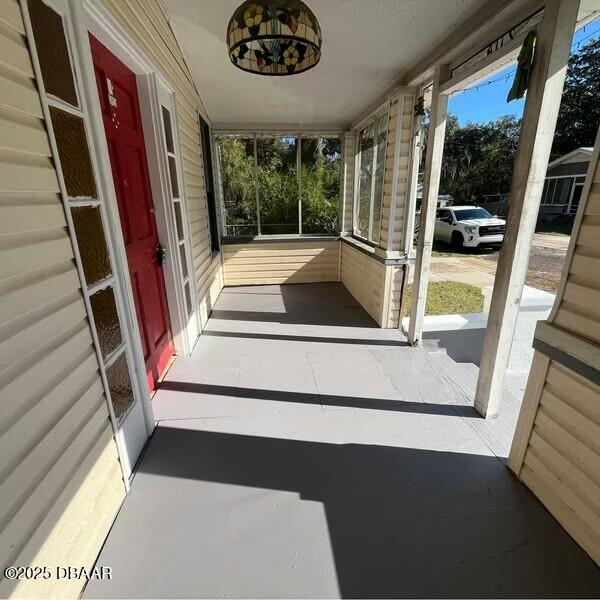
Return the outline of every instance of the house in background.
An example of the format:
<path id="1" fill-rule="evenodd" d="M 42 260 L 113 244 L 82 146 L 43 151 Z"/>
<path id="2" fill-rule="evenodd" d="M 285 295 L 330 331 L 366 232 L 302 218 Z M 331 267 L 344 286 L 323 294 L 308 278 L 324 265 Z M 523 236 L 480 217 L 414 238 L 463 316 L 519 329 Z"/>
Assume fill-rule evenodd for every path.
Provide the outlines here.
<path id="1" fill-rule="evenodd" d="M 541 203 L 539 215 L 539 221 L 552 221 L 563 217 L 573 219 L 576 213 L 581 197 L 587 172 L 593 151 L 592 147 L 581 147 L 551 162 L 548 166 Z"/>
<path id="2" fill-rule="evenodd" d="M 591 147 L 581 147 L 555 160 L 548 165 L 538 217 L 538 222 L 549 222 L 557 220 L 573 221 L 581 198 L 586 176 L 593 150 Z M 482 198 L 481 203 L 489 212 L 505 217 L 508 212 L 509 192 L 501 194 L 487 195 Z"/>

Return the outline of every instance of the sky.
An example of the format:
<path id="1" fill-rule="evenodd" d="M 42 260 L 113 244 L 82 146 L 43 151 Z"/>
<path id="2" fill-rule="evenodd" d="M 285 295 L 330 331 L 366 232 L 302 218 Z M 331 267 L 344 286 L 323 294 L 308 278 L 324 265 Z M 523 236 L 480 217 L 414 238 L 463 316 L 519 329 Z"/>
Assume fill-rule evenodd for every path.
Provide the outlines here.
<path id="1" fill-rule="evenodd" d="M 506 98 L 512 85 L 515 68 L 514 64 L 467 90 L 452 96 L 450 100 L 450 111 L 458 117 L 460 124 L 464 125 L 469 122 L 476 123 L 484 123 L 505 115 L 514 115 L 521 118 L 524 106 L 524 99 L 507 103 Z M 575 33 L 572 46 L 572 51 L 576 51 L 579 46 L 587 44 L 600 36 L 600 17 L 596 19 Z"/>

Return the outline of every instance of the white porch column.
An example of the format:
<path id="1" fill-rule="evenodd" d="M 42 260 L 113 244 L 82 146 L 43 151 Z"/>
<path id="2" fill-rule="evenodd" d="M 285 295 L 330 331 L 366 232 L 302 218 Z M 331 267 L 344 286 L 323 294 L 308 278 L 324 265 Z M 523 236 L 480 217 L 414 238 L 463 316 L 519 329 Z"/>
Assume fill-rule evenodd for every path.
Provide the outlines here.
<path id="1" fill-rule="evenodd" d="M 504 374 L 507 368 L 523 288 L 526 278 L 530 249 L 534 232 L 564 84 L 572 38 L 579 8 L 580 0 L 546 0 L 543 20 L 538 27 L 533 71 L 528 88 L 518 151 L 515 163 L 510 198 L 505 239 L 499 258 L 481 361 L 474 408 L 483 416 L 492 417 L 498 414 L 503 392 Z"/>
<path id="2" fill-rule="evenodd" d="M 447 65 L 436 65 L 434 76 L 432 94 L 431 116 L 428 137 L 423 192 L 417 249 L 411 311 L 408 335 L 408 340 L 411 345 L 418 345 L 421 340 L 429 277 L 440 178 L 446 126 L 448 102 L 448 94 L 440 94 L 440 87 L 449 77 L 449 69 Z"/>

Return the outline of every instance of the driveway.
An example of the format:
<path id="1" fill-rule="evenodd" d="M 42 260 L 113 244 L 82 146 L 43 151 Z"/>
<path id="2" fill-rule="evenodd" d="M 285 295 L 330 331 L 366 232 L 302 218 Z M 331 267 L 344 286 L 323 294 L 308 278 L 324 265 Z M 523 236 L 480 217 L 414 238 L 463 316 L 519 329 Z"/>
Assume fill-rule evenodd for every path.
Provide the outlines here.
<path id="1" fill-rule="evenodd" d="M 570 240 L 570 236 L 545 233 L 539 233 L 534 235 L 530 258 L 526 285 L 553 293 L 557 291 L 564 262 Z M 494 264 L 494 274 L 498 256 L 498 252 L 491 255 L 485 255 L 480 258 Z"/>
<path id="2" fill-rule="evenodd" d="M 495 277 L 499 252 L 482 252 L 481 254 L 446 252 L 442 248 L 437 250 L 432 260 L 431 275 L 431 281 L 456 281 L 482 288 L 493 286 Z M 530 287 L 553 293 L 557 291 L 570 237 L 565 235 L 540 233 L 534 235 L 530 256 L 529 267 L 526 283 Z"/>

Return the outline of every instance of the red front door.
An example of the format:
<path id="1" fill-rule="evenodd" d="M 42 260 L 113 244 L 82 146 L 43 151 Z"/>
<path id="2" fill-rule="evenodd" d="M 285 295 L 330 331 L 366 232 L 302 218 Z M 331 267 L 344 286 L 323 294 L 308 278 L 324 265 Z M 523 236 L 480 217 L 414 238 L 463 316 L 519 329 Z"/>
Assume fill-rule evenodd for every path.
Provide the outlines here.
<path id="1" fill-rule="evenodd" d="M 126 252 L 147 374 L 148 386 L 153 391 L 159 378 L 166 368 L 173 352 L 163 272 L 158 260 L 157 249 L 159 243 L 150 186 L 135 74 L 131 71 L 94 37 L 90 35 L 90 41 L 98 89 Z"/>

